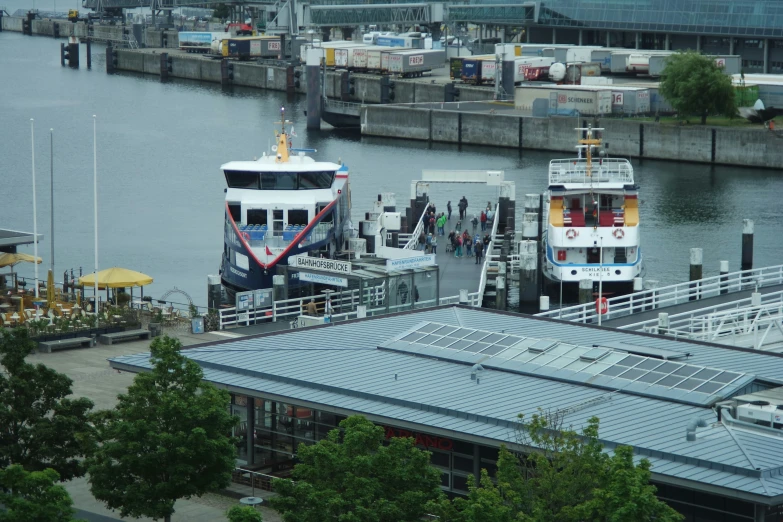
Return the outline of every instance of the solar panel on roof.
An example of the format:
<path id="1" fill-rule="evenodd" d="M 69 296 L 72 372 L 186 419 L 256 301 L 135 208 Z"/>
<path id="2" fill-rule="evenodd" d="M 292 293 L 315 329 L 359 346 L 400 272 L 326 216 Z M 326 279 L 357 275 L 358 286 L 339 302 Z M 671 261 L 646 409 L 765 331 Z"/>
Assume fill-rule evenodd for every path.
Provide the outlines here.
<path id="1" fill-rule="evenodd" d="M 626 345 L 622 349 L 603 346 L 581 346 L 549 339 L 536 339 L 434 323 L 424 323 L 410 331 L 405 332 L 378 347 L 462 363 L 479 364 L 488 368 L 538 376 L 553 374 L 559 379 L 581 384 L 629 391 L 640 394 L 671 399 L 698 405 L 707 405 L 717 399 L 725 397 L 753 380 L 753 376 L 668 361 L 659 356 L 645 356 L 629 352 Z M 544 373 L 543 367 L 551 371 Z"/>

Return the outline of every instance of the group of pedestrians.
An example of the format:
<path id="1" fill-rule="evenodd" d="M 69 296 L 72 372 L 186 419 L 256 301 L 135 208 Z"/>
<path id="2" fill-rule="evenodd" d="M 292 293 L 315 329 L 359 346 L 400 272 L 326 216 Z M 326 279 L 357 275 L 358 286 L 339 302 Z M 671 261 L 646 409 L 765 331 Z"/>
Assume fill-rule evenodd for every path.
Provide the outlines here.
<path id="1" fill-rule="evenodd" d="M 467 220 L 468 199 L 464 196 L 458 201 L 459 218 L 454 229 L 449 233 L 447 240 L 456 258 L 469 257 L 475 257 L 476 263 L 480 265 L 490 241 L 489 234 L 484 234 L 483 239 L 477 230 L 480 223 L 482 233 L 487 231 L 487 222 L 491 223 L 494 216 L 490 204 L 478 216 L 474 214 L 471 220 L 473 235 L 466 228 L 461 234 L 463 220 Z M 428 253 L 437 254 L 438 236 L 446 237 L 445 231 L 452 215 L 452 202 L 448 201 L 446 207 L 446 212 L 437 213 L 435 203 L 428 203 L 427 214 L 424 219 L 424 229 L 417 240 L 419 249 Z"/>

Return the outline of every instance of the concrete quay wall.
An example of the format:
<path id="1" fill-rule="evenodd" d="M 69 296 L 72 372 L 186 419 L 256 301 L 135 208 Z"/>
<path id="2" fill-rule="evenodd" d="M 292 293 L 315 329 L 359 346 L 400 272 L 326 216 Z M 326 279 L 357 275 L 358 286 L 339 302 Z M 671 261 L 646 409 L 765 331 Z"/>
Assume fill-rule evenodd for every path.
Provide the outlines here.
<path id="1" fill-rule="evenodd" d="M 442 110 L 391 105 L 369 105 L 361 108 L 361 131 L 363 135 L 471 145 L 479 145 L 523 149 L 551 150 L 573 154 L 578 135 L 574 129 L 587 123 L 604 128 L 603 139 L 611 155 L 631 157 L 780 169 L 783 165 L 783 136 L 761 128 L 743 129 L 720 127 L 681 127 L 613 119 L 537 118 L 497 113 L 493 114 Z"/>

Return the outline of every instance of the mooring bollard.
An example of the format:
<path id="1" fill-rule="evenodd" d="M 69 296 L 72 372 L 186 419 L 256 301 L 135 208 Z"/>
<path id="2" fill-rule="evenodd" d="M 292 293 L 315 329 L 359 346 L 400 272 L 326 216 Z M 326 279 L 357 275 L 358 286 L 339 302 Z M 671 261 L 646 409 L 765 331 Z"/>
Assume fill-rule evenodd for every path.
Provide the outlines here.
<path id="1" fill-rule="evenodd" d="M 690 276 L 689 280 L 692 282 L 689 286 L 689 300 L 692 301 L 700 298 L 699 291 L 700 283 L 694 281 L 702 280 L 703 266 L 702 268 L 703 258 L 703 250 L 700 248 L 692 248 L 690 251 Z"/>
<path id="2" fill-rule="evenodd" d="M 729 263 L 726 259 L 722 261 L 720 261 L 719 269 L 720 277 L 720 282 L 719 286 L 720 290 L 720 294 L 728 294 L 728 281 Z"/>
<path id="3" fill-rule="evenodd" d="M 663 335 L 667 334 L 669 330 L 669 324 L 670 326 L 669 318 L 669 314 L 663 312 L 658 314 L 658 334 Z"/>
<path id="4" fill-rule="evenodd" d="M 539 299 L 539 308 L 540 312 L 545 312 L 550 310 L 550 297 L 545 295 L 541 295 Z"/>
<path id="5" fill-rule="evenodd" d="M 742 247 L 741 260 L 741 270 L 750 270 L 753 266 L 753 245 L 754 225 L 754 221 L 750 219 L 744 219 L 743 222 Z"/>
<path id="6" fill-rule="evenodd" d="M 86 42 L 86 50 L 87 68 L 91 70 L 91 40 L 88 39 Z"/>
<path id="7" fill-rule="evenodd" d="M 459 304 L 462 305 L 467 306 L 469 305 L 468 294 L 469 294 L 468 289 L 460 289 L 459 292 Z"/>

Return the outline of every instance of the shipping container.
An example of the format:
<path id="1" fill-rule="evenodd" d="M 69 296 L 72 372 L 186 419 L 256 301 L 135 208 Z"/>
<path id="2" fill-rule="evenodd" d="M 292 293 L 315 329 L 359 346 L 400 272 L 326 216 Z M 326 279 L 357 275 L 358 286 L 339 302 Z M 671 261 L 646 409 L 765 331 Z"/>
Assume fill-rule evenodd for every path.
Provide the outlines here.
<path id="1" fill-rule="evenodd" d="M 279 37 L 275 36 L 256 36 L 254 37 L 237 37 L 226 39 L 222 41 L 222 55 L 225 57 L 237 58 L 243 60 L 257 58 L 272 58 L 279 57 L 281 53 L 281 41 Z"/>
<path id="2" fill-rule="evenodd" d="M 612 91 L 607 88 L 595 88 L 568 86 L 541 87 L 537 86 L 523 86 L 515 88 L 515 108 L 522 110 L 532 110 L 535 105 L 543 104 L 547 106 L 546 115 L 564 115 L 568 116 L 583 115 L 599 115 L 610 114 L 612 110 Z"/>
<path id="3" fill-rule="evenodd" d="M 445 67 L 445 63 L 446 59 L 444 50 L 431 49 L 433 50 L 416 49 L 389 53 L 388 64 L 390 73 L 401 75 L 403 77 L 420 76 L 424 73 L 433 69 Z"/>
<path id="4" fill-rule="evenodd" d="M 650 112 L 650 93 L 649 89 L 637 87 L 631 87 L 611 85 L 612 99 L 612 112 L 622 114 L 645 114 Z"/>
<path id="5" fill-rule="evenodd" d="M 501 43 L 495 45 L 495 54 L 505 58 L 507 61 L 513 57 L 518 57 L 522 56 L 522 44 L 516 43 Z"/>
<path id="6" fill-rule="evenodd" d="M 334 63 L 335 67 L 340 68 L 354 69 L 356 67 L 354 63 L 356 59 L 366 67 L 366 58 L 367 46 L 362 45 L 355 47 L 348 47 L 338 48 L 334 50 Z"/>
<path id="7" fill-rule="evenodd" d="M 187 52 L 206 53 L 212 51 L 214 42 L 218 42 L 231 37 L 231 34 L 226 32 L 189 32 L 183 31 L 178 33 L 179 39 L 179 48 Z"/>
<path id="8" fill-rule="evenodd" d="M 419 36 L 420 37 L 410 36 L 399 35 L 395 36 L 378 36 L 375 43 L 380 46 L 397 47 L 401 47 L 415 49 L 424 49 L 424 38 Z"/>
<path id="9" fill-rule="evenodd" d="M 574 47 L 556 48 L 554 51 L 554 57 L 555 61 L 566 63 L 571 62 L 592 62 L 592 52 L 596 47 L 582 47 Z"/>
<path id="10" fill-rule="evenodd" d="M 621 74 L 626 73 L 627 64 L 628 56 L 630 56 L 631 52 L 627 52 L 623 53 L 619 52 L 612 52 L 610 59 L 610 64 L 609 68 L 610 72 L 616 74 L 620 73 Z"/>
<path id="11" fill-rule="evenodd" d="M 557 62 L 550 67 L 549 74 L 549 80 L 559 83 L 574 85 L 580 85 L 582 77 L 595 77 L 601 75 L 601 66 L 597 63 L 571 63 L 565 64 Z"/>
<path id="12" fill-rule="evenodd" d="M 370 72 L 383 72 L 382 63 L 382 56 L 384 52 L 394 51 L 395 48 L 378 46 L 374 46 L 367 49 L 366 58 L 366 70 Z M 400 50 L 398 47 L 396 51 Z"/>
<path id="13" fill-rule="evenodd" d="M 304 62 L 306 58 L 307 49 L 321 49 L 322 57 L 325 60 L 328 67 L 334 67 L 334 52 L 336 48 L 355 47 L 359 47 L 366 46 L 366 44 L 360 42 L 344 41 L 331 41 L 329 42 L 318 43 L 317 45 L 308 45 L 300 47 L 300 60 Z"/>
<path id="14" fill-rule="evenodd" d="M 514 83 L 517 84 L 525 81 L 529 81 L 534 74 L 529 72 L 532 68 L 544 71 L 544 77 L 548 73 L 548 69 L 552 64 L 554 59 L 550 57 L 535 57 L 528 56 L 524 57 L 521 57 L 514 60 Z M 536 74 L 534 79 L 538 79 L 538 74 Z"/>

